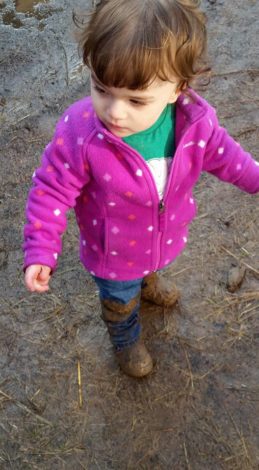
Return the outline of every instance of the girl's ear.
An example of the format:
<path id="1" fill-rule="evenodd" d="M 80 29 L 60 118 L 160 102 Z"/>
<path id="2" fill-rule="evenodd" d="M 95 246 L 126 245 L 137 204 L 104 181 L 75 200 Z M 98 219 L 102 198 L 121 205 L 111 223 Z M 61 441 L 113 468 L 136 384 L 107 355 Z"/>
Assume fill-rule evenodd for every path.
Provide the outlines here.
<path id="1" fill-rule="evenodd" d="M 176 102 L 179 96 L 183 90 L 184 89 L 187 87 L 187 84 L 181 80 L 180 80 L 175 83 L 174 81 L 174 88 L 169 98 L 169 99 L 168 103 L 171 104 Z"/>
<path id="2" fill-rule="evenodd" d="M 180 81 L 176 87 L 176 89 L 172 94 L 170 98 L 170 99 L 169 103 L 173 103 L 176 102 L 179 96 L 182 92 L 188 88 L 188 82 L 186 81 Z"/>
<path id="3" fill-rule="evenodd" d="M 181 93 L 181 90 L 177 90 L 173 92 L 169 98 L 169 99 L 168 103 L 171 104 L 176 102 L 178 98 Z"/>

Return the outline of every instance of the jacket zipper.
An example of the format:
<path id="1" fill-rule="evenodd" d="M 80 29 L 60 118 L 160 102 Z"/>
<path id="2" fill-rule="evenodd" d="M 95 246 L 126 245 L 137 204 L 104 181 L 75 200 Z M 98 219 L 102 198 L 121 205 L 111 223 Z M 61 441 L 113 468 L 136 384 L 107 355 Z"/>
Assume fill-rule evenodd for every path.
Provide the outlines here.
<path id="1" fill-rule="evenodd" d="M 163 213 L 164 213 L 165 209 L 165 195 L 168 191 L 169 184 L 169 177 L 166 186 L 166 190 L 162 199 L 160 201 L 159 196 L 159 194 L 155 183 L 154 178 L 147 164 L 143 158 L 138 152 L 133 149 L 130 148 L 130 152 L 139 159 L 140 159 L 143 165 L 143 162 L 149 174 L 150 174 L 153 185 L 154 191 L 156 194 L 157 199 L 158 203 L 157 207 L 158 209 L 158 234 L 156 244 L 156 261 L 154 266 L 153 271 L 157 270 L 160 264 L 161 256 L 161 241 L 163 233 L 160 229 L 160 218 Z M 172 176 L 174 162 L 174 158 L 173 158 L 171 167 L 169 175 L 171 176 L 170 180 L 171 182 Z M 117 142 L 116 143 L 117 145 L 123 148 L 124 146 Z M 176 150 L 175 155 L 177 151 L 178 150 Z"/>
<path id="2" fill-rule="evenodd" d="M 163 213 L 165 210 L 165 208 L 164 199 L 162 198 L 159 203 L 159 214 Z"/>
<path id="3" fill-rule="evenodd" d="M 158 226 L 159 232 L 158 230 L 157 245 L 157 250 L 156 263 L 154 269 L 155 272 L 158 268 L 160 263 L 161 255 L 161 241 L 163 233 L 160 229 L 160 217 L 163 212 L 164 214 L 165 208 L 164 200 L 162 198 L 159 203 L 158 209 L 158 213 L 159 221 Z"/>
<path id="4" fill-rule="evenodd" d="M 141 163 L 145 165 L 147 171 L 151 177 L 151 180 L 153 184 L 154 192 L 156 195 L 157 203 L 158 225 L 158 231 L 156 243 L 156 251 L 155 262 L 154 266 L 153 271 L 157 270 L 159 266 L 161 257 L 161 241 L 163 233 L 161 230 L 160 225 L 161 225 L 160 221 L 160 217 L 161 215 L 165 210 L 164 198 L 163 197 L 160 201 L 160 198 L 154 178 L 148 165 L 143 158 L 138 152 L 133 149 L 130 148 L 130 151 L 136 155 L 138 159 L 141 159 Z"/>
<path id="5" fill-rule="evenodd" d="M 160 219 L 161 215 L 165 210 L 165 200 L 167 196 L 172 179 L 174 173 L 173 168 L 175 165 L 175 157 L 183 139 L 184 141 L 185 134 L 183 134 L 180 139 L 173 158 L 168 178 L 164 192 L 163 197 L 160 201 L 159 198 L 159 194 L 155 183 L 154 178 L 147 164 L 143 158 L 136 150 L 129 147 L 130 152 L 136 157 L 141 160 L 142 164 L 144 164 L 151 178 L 158 202 L 158 234 L 156 248 L 157 248 L 156 261 L 154 271 L 158 269 L 160 263 L 161 253 L 161 241 L 163 233 L 160 229 Z M 114 144 L 125 149 L 126 144 L 116 141 Z M 188 129 L 188 132 L 197 122 L 196 120 Z"/>

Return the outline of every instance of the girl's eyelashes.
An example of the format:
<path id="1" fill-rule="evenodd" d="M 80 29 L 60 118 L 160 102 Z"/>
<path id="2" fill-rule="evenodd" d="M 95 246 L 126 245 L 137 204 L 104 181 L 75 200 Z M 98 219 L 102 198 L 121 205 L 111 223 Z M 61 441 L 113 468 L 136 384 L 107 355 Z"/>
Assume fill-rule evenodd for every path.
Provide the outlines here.
<path id="1" fill-rule="evenodd" d="M 130 101 L 133 105 L 138 106 L 143 106 L 147 103 L 140 101 L 139 101 L 136 99 L 130 99 Z"/>

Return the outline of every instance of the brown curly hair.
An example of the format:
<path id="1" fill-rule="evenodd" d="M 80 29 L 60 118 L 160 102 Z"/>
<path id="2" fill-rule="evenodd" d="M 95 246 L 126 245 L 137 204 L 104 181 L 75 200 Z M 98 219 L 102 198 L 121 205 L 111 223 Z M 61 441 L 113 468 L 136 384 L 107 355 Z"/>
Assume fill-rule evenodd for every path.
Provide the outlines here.
<path id="1" fill-rule="evenodd" d="M 100 0 L 90 13 L 86 15 L 86 21 L 82 21 L 78 16 L 74 15 L 75 24 L 80 27 L 79 44 L 82 49 L 84 63 L 92 70 L 99 81 L 108 87 L 125 87 L 129 89 L 145 89 L 156 77 L 168 81 L 178 81 L 178 91 L 183 91 L 194 79 L 210 72 L 205 60 L 207 43 L 206 18 L 199 8 L 200 0 Z"/>

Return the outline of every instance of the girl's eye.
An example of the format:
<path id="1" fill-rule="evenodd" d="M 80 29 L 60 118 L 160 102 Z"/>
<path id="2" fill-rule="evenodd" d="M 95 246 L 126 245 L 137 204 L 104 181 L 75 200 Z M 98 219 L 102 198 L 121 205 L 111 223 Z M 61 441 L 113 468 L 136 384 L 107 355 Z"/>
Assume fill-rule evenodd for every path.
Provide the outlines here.
<path id="1" fill-rule="evenodd" d="M 133 99 L 130 100 L 130 101 L 133 105 L 138 106 L 143 106 L 147 103 Z"/>

